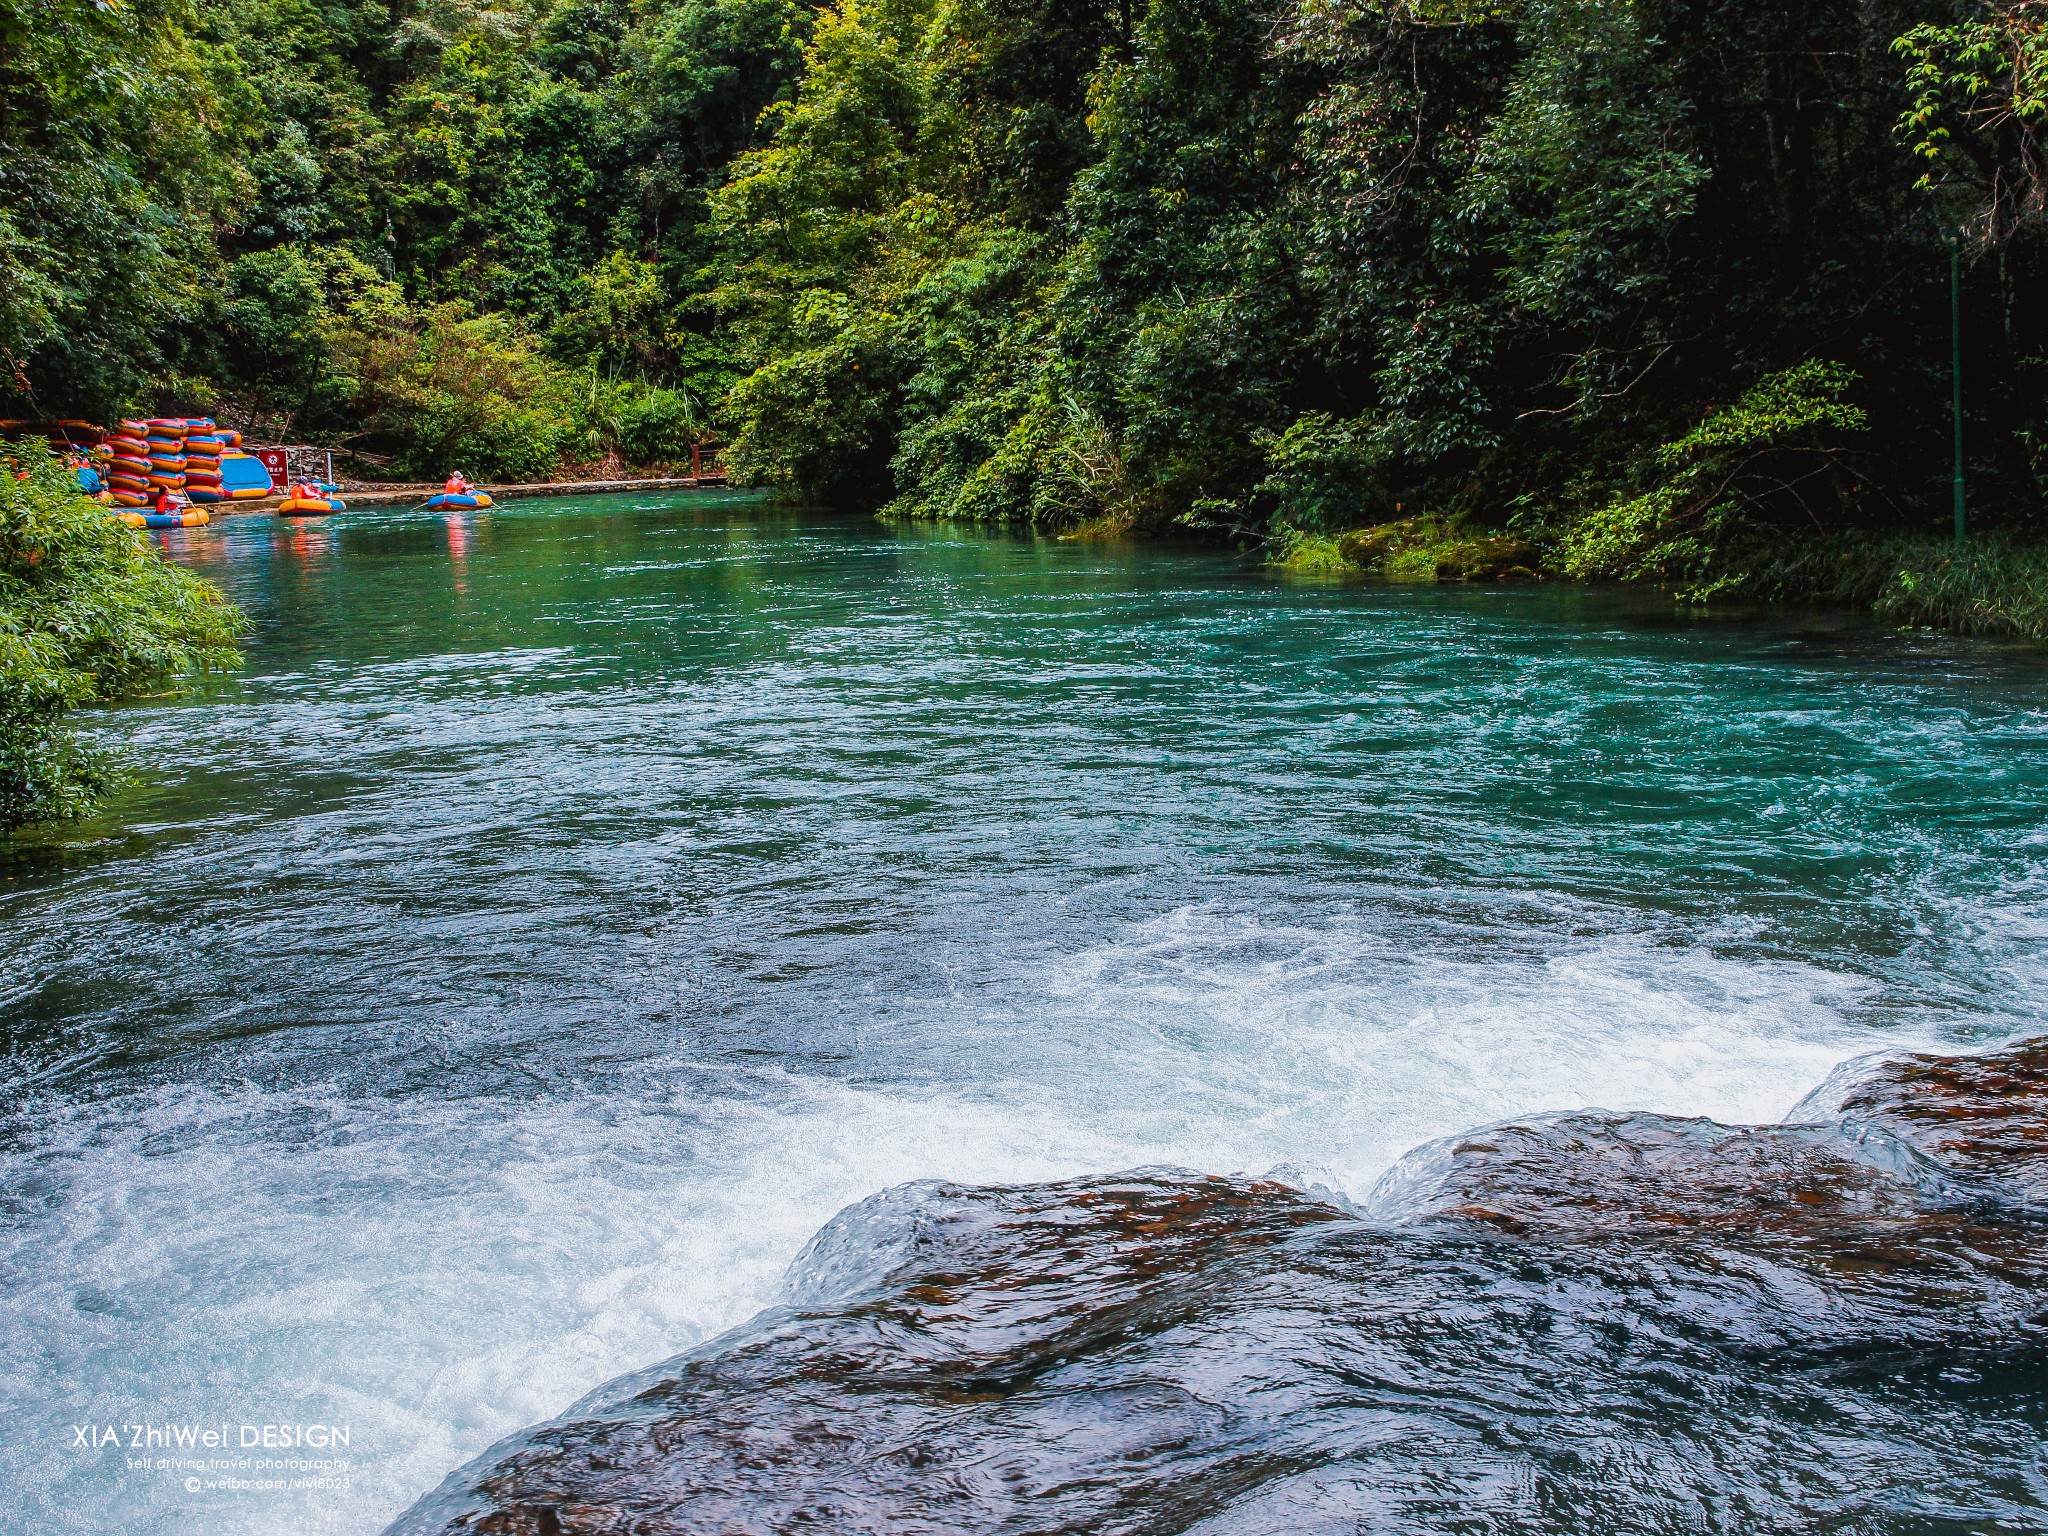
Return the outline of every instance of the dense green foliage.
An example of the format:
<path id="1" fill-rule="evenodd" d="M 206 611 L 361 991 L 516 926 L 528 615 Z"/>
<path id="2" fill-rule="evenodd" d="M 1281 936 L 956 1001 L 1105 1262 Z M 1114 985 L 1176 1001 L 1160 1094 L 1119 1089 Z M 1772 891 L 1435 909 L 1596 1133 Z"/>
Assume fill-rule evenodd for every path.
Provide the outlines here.
<path id="1" fill-rule="evenodd" d="M 1948 239 L 1964 251 L 1970 467 L 1980 524 L 2038 536 L 2048 469 L 2048 292 L 2041 151 L 2042 6 L 1908 3 L 1786 7 L 1745 0 L 1347 0 L 1158 0 L 1131 19 L 1100 10 L 1089 46 L 1046 48 L 1036 78 L 1042 141 L 1079 148 L 1021 172 L 982 152 L 1010 121 L 984 75 L 1009 47 L 1015 12 L 889 3 L 839 6 L 819 28 L 795 102 L 712 204 L 732 266 L 723 294 L 755 371 L 732 398 L 739 464 L 820 495 L 881 501 L 897 514 L 1209 528 L 1274 543 L 1301 562 L 1345 546 L 1327 534 L 1429 514 L 1443 550 L 1471 543 L 1464 526 L 1512 528 L 1575 573 L 1659 578 L 1698 595 L 1740 584 L 1758 560 L 1841 529 L 1931 529 L 1947 520 Z M 1060 38 L 1053 15 L 1024 6 L 1030 28 Z"/>
<path id="2" fill-rule="evenodd" d="M 173 0 L 0 0 L 0 342 L 23 414 L 103 414 L 130 404 L 201 407 L 350 445 L 410 472 L 534 473 L 566 459 L 679 457 L 699 432 L 730 437 L 740 470 L 809 495 L 909 516 L 1194 529 L 1285 547 L 1403 518 L 1516 533 L 1560 567 L 1721 590 L 1791 543 L 1844 530 L 1931 531 L 1947 516 L 1948 242 L 1963 252 L 1969 470 L 1983 526 L 2036 538 L 2048 489 L 2048 5 L 2029 0 L 837 0 L 224 0 L 202 13 Z"/>
<path id="3" fill-rule="evenodd" d="M 1762 533 L 1753 514 L 1776 498 L 1808 507 L 1844 504 L 1849 490 L 1838 482 L 1845 469 L 1829 448 L 1828 435 L 1857 433 L 1868 425 L 1864 411 L 1843 402 L 1858 379 L 1840 366 L 1809 362 L 1763 380 L 1727 409 L 1714 412 L 1682 438 L 1655 450 L 1656 483 L 1640 494 L 1590 511 L 1570 528 L 1563 542 L 1563 565 L 1570 573 L 1695 582 L 1690 591 L 1701 597 L 1736 583 L 1749 562 L 1729 555 L 1730 540 Z M 1806 463 L 1787 463 L 1802 454 Z"/>
<path id="4" fill-rule="evenodd" d="M 123 412 L 208 411 L 271 436 L 349 446 L 399 472 L 519 476 L 613 453 L 645 463 L 684 458 L 739 373 L 707 302 L 712 245 L 705 196 L 798 69 L 811 13 L 788 0 L 705 0 L 642 11 L 608 0 L 372 5 L 356 0 L 229 0 L 203 10 L 176 0 L 0 0 L 0 416 L 110 418 Z"/>
<path id="5" fill-rule="evenodd" d="M 232 664 L 243 618 L 211 585 L 164 559 L 136 532 L 109 519 L 99 505 L 79 494 L 76 479 L 47 453 L 24 454 L 24 467 L 0 469 L 0 833 L 31 822 L 77 818 L 114 782 L 110 762 L 72 737 L 64 718 L 79 706 L 108 702 L 158 688 L 180 673 Z"/>

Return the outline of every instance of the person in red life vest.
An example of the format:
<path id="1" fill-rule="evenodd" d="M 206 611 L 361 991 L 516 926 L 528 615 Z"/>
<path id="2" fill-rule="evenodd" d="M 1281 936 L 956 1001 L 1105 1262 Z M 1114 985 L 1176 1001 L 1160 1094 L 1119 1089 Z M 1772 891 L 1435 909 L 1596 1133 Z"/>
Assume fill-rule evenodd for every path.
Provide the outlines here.
<path id="1" fill-rule="evenodd" d="M 444 494 L 453 495 L 466 495 L 471 493 L 473 487 L 464 474 L 459 470 L 450 474 L 444 484 Z"/>
<path id="2" fill-rule="evenodd" d="M 169 488 L 160 488 L 156 497 L 153 510 L 157 515 L 167 515 L 177 510 L 175 498 Z"/>

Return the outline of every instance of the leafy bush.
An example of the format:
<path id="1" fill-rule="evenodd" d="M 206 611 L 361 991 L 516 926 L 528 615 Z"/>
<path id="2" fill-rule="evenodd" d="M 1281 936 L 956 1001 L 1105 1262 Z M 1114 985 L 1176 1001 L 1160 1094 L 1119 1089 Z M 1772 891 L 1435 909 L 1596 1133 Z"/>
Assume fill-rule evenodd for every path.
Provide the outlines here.
<path id="1" fill-rule="evenodd" d="M 1810 489 L 1839 467 L 1839 436 L 1865 428 L 1865 413 L 1843 399 L 1857 376 L 1839 365 L 1811 360 L 1761 380 L 1729 407 L 1709 413 L 1687 436 L 1658 448 L 1650 458 L 1661 478 L 1647 490 L 1586 515 L 1567 533 L 1561 553 L 1568 574 L 1668 582 L 1696 601 L 1741 583 L 1737 542 L 1793 507 L 1811 511 Z"/>
<path id="2" fill-rule="evenodd" d="M 78 818 L 116 782 L 109 758 L 81 744 L 65 726 L 70 711 L 156 689 L 178 674 L 232 665 L 239 659 L 233 642 L 246 620 L 212 585 L 161 558 L 155 549 L 80 493 L 72 474 L 38 445 L 15 466 L 0 469 L 0 832 L 30 823 Z"/>
<path id="3" fill-rule="evenodd" d="M 628 459 L 638 464 L 676 464 L 689 460 L 692 444 L 705 434 L 705 421 L 699 403 L 685 391 L 660 388 L 637 389 L 619 413 L 619 445 Z"/>
<path id="4" fill-rule="evenodd" d="M 2048 24 L 2038 0 L 2004 0 L 1954 23 L 1919 22 L 1893 41 L 1892 51 L 1905 61 L 1905 80 L 1912 99 L 1898 126 L 1923 170 L 1918 189 L 1935 195 L 1949 223 L 1973 228 L 1978 238 L 1997 243 L 2048 216 L 2042 179 L 2048 168 Z"/>
<path id="5" fill-rule="evenodd" d="M 472 315 L 461 304 L 445 303 L 424 309 L 353 314 L 332 326 L 331 336 L 367 425 L 366 437 L 391 450 L 393 469 L 402 474 L 438 477 L 458 467 L 484 479 L 537 480 L 552 472 L 581 437 L 576 377 L 544 357 L 532 335 L 506 314 Z"/>
<path id="6" fill-rule="evenodd" d="M 1257 433 L 1257 440 L 1265 452 L 1269 471 L 1254 491 L 1255 504 L 1271 507 L 1271 522 L 1276 529 L 1326 533 L 1351 527 L 1392 507 L 1381 478 L 1381 463 L 1367 421 L 1334 419 L 1324 412 L 1297 417 L 1282 433 Z"/>
<path id="7" fill-rule="evenodd" d="M 245 254 L 229 269 L 227 298 L 213 343 L 217 363 L 243 397 L 260 401 L 282 437 L 297 439 L 302 427 L 316 432 L 353 419 L 352 382 L 338 368 L 331 339 L 342 316 L 394 311 L 402 305 L 396 289 L 353 254 L 337 249 L 283 247 Z"/>
<path id="8" fill-rule="evenodd" d="M 552 339 L 554 350 L 563 357 L 586 357 L 616 370 L 623 366 L 656 367 L 663 361 L 662 335 L 667 308 L 656 265 L 614 250 L 578 283 L 580 301 L 555 323 Z"/>
<path id="9" fill-rule="evenodd" d="M 236 150 L 236 125 L 222 120 L 208 77 L 209 59 L 184 27 L 185 6 L 98 3 L 94 0 L 0 1 L 0 415 L 103 414 L 181 368 L 184 321 L 203 314 L 214 294 L 219 264 L 214 233 L 249 189 Z"/>

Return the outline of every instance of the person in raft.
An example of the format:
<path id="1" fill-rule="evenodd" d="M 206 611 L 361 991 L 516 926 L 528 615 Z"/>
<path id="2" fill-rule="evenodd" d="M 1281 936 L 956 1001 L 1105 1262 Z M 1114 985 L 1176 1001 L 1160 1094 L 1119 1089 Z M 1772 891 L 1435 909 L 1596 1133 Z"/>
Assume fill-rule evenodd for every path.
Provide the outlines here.
<path id="1" fill-rule="evenodd" d="M 188 504 L 187 499 L 167 488 L 159 488 L 152 511 L 158 515 L 167 515 L 181 511 Z"/>
<path id="2" fill-rule="evenodd" d="M 472 495 L 473 487 L 462 472 L 458 470 L 449 475 L 444 483 L 443 494 L 450 495 Z"/>

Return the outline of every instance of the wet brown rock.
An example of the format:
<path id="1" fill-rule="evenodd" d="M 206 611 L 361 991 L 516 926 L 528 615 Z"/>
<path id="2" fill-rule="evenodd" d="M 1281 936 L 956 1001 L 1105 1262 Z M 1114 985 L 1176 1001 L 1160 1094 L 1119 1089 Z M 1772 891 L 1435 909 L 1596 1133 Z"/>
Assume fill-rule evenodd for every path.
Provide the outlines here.
<path id="1" fill-rule="evenodd" d="M 1788 1227 L 1808 1236 L 1819 1226 L 1852 1222 L 1919 1220 L 1925 1205 L 1914 1187 L 1855 1158 L 1848 1148 L 1806 1127 L 1727 1128 L 1710 1121 L 1643 1115 L 1576 1114 L 1498 1126 L 1420 1151 L 1390 1176 L 1389 1198 L 1401 1198 L 1401 1218 L 1451 1217 L 1485 1221 L 1509 1230 L 1570 1229 L 1637 1233 L 1723 1231 L 1754 1239 Z M 1395 1194 L 1403 1178 L 1411 1187 Z"/>
<path id="2" fill-rule="evenodd" d="M 1979 1055 L 1959 1056 L 1912 1055 L 1877 1064 L 1839 1100 L 1839 1115 L 1889 1131 L 1938 1162 L 1957 1171 L 1992 1178 L 2030 1201 L 2048 1203 L 2048 1038 L 2040 1038 Z"/>
<path id="3" fill-rule="evenodd" d="M 1583 1112 L 1499 1125 L 1419 1149 L 1388 1175 L 1361 1213 L 1274 1184 L 1159 1171 L 1018 1187 L 904 1185 L 840 1213 L 793 1267 L 785 1303 L 719 1340 L 618 1382 L 478 1459 L 392 1527 L 403 1536 L 776 1536 L 799 1530 L 846 1536 L 1281 1536 L 1438 1536 L 1447 1531 L 1569 1536 L 1585 1531 L 2016 1532 L 2048 1529 L 2038 1447 L 2048 1439 L 2048 1222 L 2010 1192 L 2040 1177 L 2044 1048 L 2040 1042 L 1978 1057 L 1910 1057 L 1843 1078 L 1843 1122 L 1740 1127 L 1656 1115 Z"/>

